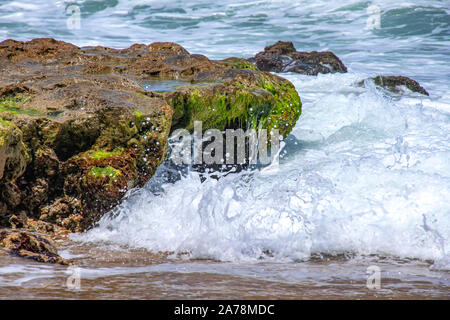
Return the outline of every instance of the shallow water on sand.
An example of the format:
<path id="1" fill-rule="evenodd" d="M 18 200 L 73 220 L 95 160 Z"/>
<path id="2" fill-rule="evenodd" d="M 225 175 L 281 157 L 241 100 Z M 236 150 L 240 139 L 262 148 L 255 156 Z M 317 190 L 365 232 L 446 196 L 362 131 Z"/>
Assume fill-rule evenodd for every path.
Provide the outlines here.
<path id="1" fill-rule="evenodd" d="M 345 257 L 323 257 L 304 262 L 282 263 L 260 261 L 247 264 L 206 260 L 185 260 L 180 257 L 171 258 L 164 254 L 151 254 L 146 250 L 78 245 L 66 243 L 62 256 L 74 258 L 78 270 L 63 266 L 47 265 L 12 257 L 0 258 L 0 299 L 51 299 L 55 298 L 80 299 L 337 299 L 341 298 L 368 299 L 448 299 L 450 287 L 450 273 L 445 271 L 430 270 L 430 264 L 422 261 L 371 256 Z M 380 289 L 368 289 L 367 284 L 367 268 L 372 265 L 379 266 L 381 273 Z M 77 272 L 80 276 L 80 288 L 75 288 L 71 279 Z"/>

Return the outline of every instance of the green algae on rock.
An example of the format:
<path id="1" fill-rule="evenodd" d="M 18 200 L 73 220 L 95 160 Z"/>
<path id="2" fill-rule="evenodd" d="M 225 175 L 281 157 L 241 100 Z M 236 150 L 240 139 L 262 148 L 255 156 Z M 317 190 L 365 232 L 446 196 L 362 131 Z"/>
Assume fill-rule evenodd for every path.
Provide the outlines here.
<path id="1" fill-rule="evenodd" d="M 276 128 L 284 138 L 292 129 L 301 114 L 301 101 L 292 83 L 273 74 L 248 70 L 234 70 L 234 76 L 222 83 L 209 86 L 191 86 L 181 87 L 174 92 L 165 93 L 164 98 L 174 110 L 173 123 L 173 129 L 185 128 L 191 131 L 194 129 L 194 121 L 202 121 L 204 130 L 211 128 L 220 130 L 242 128 L 265 129 L 269 131 Z"/>
<path id="2" fill-rule="evenodd" d="M 111 180 L 115 180 L 115 178 L 121 175 L 121 171 L 118 170 L 110 166 L 106 166 L 108 167 L 94 167 L 90 170 L 89 174 L 91 177 L 98 178 L 102 178 L 106 177 Z"/>

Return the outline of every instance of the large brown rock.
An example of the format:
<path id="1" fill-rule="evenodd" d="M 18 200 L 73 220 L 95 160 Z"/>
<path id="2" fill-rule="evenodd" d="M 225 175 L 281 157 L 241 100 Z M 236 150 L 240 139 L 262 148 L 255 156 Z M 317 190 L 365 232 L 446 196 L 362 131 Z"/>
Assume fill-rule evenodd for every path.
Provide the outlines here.
<path id="1" fill-rule="evenodd" d="M 193 120 L 204 121 L 203 130 L 261 126 L 267 129 L 278 128 L 285 137 L 293 127 L 301 112 L 300 99 L 292 83 L 280 77 L 259 70 L 236 58 L 219 61 L 213 61 L 202 55 L 190 53 L 178 44 L 160 41 L 149 45 L 137 44 L 125 49 L 115 49 L 103 47 L 78 47 L 68 43 L 44 38 L 26 42 L 7 40 L 0 43 L 0 137 L 5 137 L 0 144 L 0 224 L 10 226 L 13 215 L 20 213 L 26 229 L 28 221 L 40 221 L 73 231 L 80 231 L 89 228 L 107 212 L 120 202 L 128 190 L 137 186 L 143 186 L 153 175 L 167 155 L 169 133 L 177 128 L 192 129 Z"/>
<path id="2" fill-rule="evenodd" d="M 80 231 L 89 227 L 122 199 L 127 190 L 145 184 L 165 157 L 167 150 L 167 139 L 171 126 L 172 109 L 164 100 L 149 93 L 136 82 L 119 74 L 101 72 L 93 73 L 91 68 L 98 56 L 85 55 L 79 47 L 49 39 L 38 39 L 26 43 L 9 40 L 0 44 L 0 127 L 3 139 L 0 148 L 0 199 L 3 217 L 24 211 L 30 217 L 52 222 L 73 231 Z"/>

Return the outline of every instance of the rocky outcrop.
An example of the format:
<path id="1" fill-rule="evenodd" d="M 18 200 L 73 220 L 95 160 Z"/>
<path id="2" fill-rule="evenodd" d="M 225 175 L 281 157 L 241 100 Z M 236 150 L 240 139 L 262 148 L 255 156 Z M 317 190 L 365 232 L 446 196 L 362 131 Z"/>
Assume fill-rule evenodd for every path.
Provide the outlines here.
<path id="1" fill-rule="evenodd" d="M 178 128 L 193 129 L 193 120 L 203 121 L 203 130 L 214 129 L 261 127 L 269 129 L 278 128 L 284 137 L 289 133 L 301 113 L 301 101 L 293 85 L 285 79 L 259 70 L 243 59 L 232 58 L 221 61 L 213 61 L 202 55 L 192 54 L 182 47 L 173 43 L 137 44 L 122 50 L 103 47 L 80 47 L 52 39 L 36 39 L 28 42 L 5 40 L 0 45 L 0 225 L 8 227 L 15 225 L 30 229 L 30 222 L 44 224 L 44 232 L 52 226 L 72 231 L 81 231 L 89 228 L 107 212 L 120 202 L 128 190 L 146 184 L 167 154 L 169 133 Z"/>
<path id="2" fill-rule="evenodd" d="M 399 92 L 401 86 L 403 86 L 414 92 L 429 96 L 429 93 L 416 81 L 410 78 L 403 76 L 377 76 L 372 79 L 376 85 L 380 86 L 393 92 Z"/>
<path id="3" fill-rule="evenodd" d="M 264 51 L 258 53 L 253 57 L 249 59 L 230 58 L 223 61 L 234 66 L 238 66 L 242 68 L 281 73 L 284 72 L 294 72 L 307 75 L 316 75 L 320 73 L 346 73 L 347 69 L 340 59 L 333 53 L 328 51 L 324 52 L 319 52 L 315 51 L 309 52 L 305 52 L 297 51 L 292 42 L 277 41 L 275 44 L 265 47 Z M 396 93 L 401 92 L 401 87 L 405 87 L 410 90 L 428 96 L 429 94 L 418 82 L 410 78 L 403 76 L 377 76 L 371 79 L 376 85 Z M 364 81 L 358 84 L 363 85 Z"/>
<path id="4" fill-rule="evenodd" d="M 254 63 L 259 70 L 277 72 L 294 72 L 307 75 L 316 75 L 320 73 L 334 73 L 338 72 L 343 73 L 347 72 L 347 69 L 340 59 L 333 53 L 328 51 L 322 52 L 313 51 L 311 52 L 305 52 L 297 51 L 292 42 L 287 42 L 279 41 L 271 46 L 267 46 L 263 51 L 256 54 L 255 57 L 249 59 L 250 62 Z"/>

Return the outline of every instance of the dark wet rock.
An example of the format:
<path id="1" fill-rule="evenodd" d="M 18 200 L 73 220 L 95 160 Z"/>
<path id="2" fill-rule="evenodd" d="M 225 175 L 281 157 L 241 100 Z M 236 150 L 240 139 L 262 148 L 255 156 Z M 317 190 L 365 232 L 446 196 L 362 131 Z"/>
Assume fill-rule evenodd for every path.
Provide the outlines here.
<path id="1" fill-rule="evenodd" d="M 403 86 L 414 92 L 429 96 L 429 93 L 416 81 L 410 78 L 403 76 L 377 76 L 372 79 L 376 85 L 380 86 L 393 92 L 400 92 L 400 86 Z"/>
<path id="2" fill-rule="evenodd" d="M 320 73 L 334 73 L 338 72 L 343 73 L 347 72 L 347 69 L 340 59 L 333 53 L 328 51 L 324 52 L 316 52 L 318 51 L 307 52 L 297 51 L 292 42 L 288 42 L 278 41 L 278 42 L 265 48 L 264 51 L 257 53 L 254 57 L 249 59 L 250 62 L 254 63 L 259 70 L 275 72 L 294 72 L 309 75 L 316 75 Z"/>
<path id="3" fill-rule="evenodd" d="M 62 264 L 67 266 L 68 262 L 60 256 L 59 256 L 55 246 L 51 240 L 41 233 L 19 230 L 14 230 L 2 229 L 0 232 L 0 248 L 1 248 L 8 253 L 41 262 Z"/>
<path id="4" fill-rule="evenodd" d="M 9 221 L 11 228 L 16 229 L 24 228 L 26 224 L 25 220 L 27 219 L 23 217 L 22 218 L 19 214 L 19 217 L 15 215 L 12 215 L 9 219 Z"/>
<path id="5" fill-rule="evenodd" d="M 220 61 L 224 64 L 230 66 L 235 69 L 241 69 L 258 70 L 258 68 L 252 63 L 245 59 L 241 58 L 233 57 L 231 57 Z"/>
<path id="6" fill-rule="evenodd" d="M 168 153 L 168 135 L 176 128 L 193 129 L 193 120 L 203 120 L 203 130 L 214 129 L 261 127 L 269 129 L 278 128 L 284 137 L 291 131 L 301 112 L 301 101 L 292 83 L 280 77 L 260 71 L 243 59 L 232 58 L 221 61 L 213 61 L 202 55 L 190 53 L 179 45 L 167 42 L 153 43 L 149 45 L 137 44 L 125 49 L 115 49 L 103 47 L 80 47 L 52 39 L 37 39 L 26 42 L 7 40 L 0 43 L 0 225 L 7 227 L 22 227 L 50 232 L 60 228 L 72 231 L 80 231 L 90 228 L 107 212 L 119 203 L 128 190 L 146 184 Z M 146 81 L 162 81 L 183 80 L 184 84 L 165 92 L 147 90 L 143 87 Z"/>
<path id="7" fill-rule="evenodd" d="M 35 94 L 25 96 L 19 95 L 3 98 L 6 106 L 1 115 L 4 122 L 10 123 L 21 132 L 8 155 L 5 167 L 11 167 L 10 162 L 17 163 L 13 168 L 24 168 L 20 170 L 6 170 L 12 177 L 0 188 L 1 198 L 8 206 L 11 211 L 24 210 L 28 211 L 30 217 L 41 217 L 41 207 L 67 196 L 75 197 L 81 201 L 83 210 L 71 213 L 80 218 L 78 223 L 63 224 L 73 231 L 79 231 L 88 227 L 123 197 L 127 190 L 148 181 L 166 154 L 167 138 L 170 128 L 172 110 L 165 102 L 158 98 L 137 95 L 142 88 L 136 85 L 137 92 L 121 84 L 123 79 L 113 76 L 104 81 L 98 78 L 78 79 L 75 75 L 70 79 L 64 79 L 64 85 L 50 90 L 38 88 Z M 115 197 L 108 197 L 109 203 L 104 202 L 105 195 L 98 191 L 94 197 L 89 187 L 90 181 L 95 181 L 94 185 L 100 190 L 107 186 L 113 186 L 115 190 Z M 60 115 L 56 117 L 46 115 L 49 109 L 61 111 Z M 114 157 L 120 158 L 120 165 L 115 166 Z M 37 88 L 39 82 L 33 82 Z"/>

